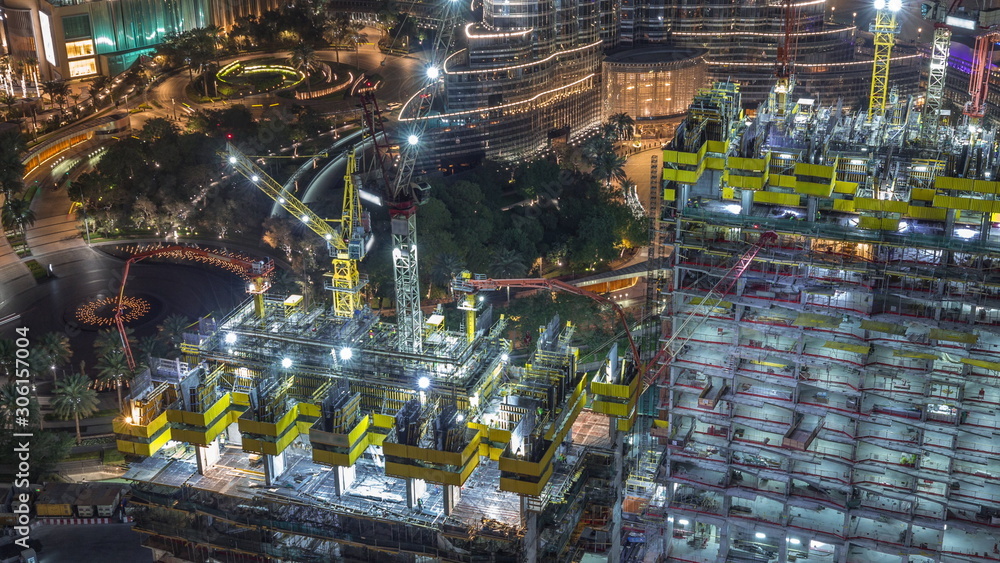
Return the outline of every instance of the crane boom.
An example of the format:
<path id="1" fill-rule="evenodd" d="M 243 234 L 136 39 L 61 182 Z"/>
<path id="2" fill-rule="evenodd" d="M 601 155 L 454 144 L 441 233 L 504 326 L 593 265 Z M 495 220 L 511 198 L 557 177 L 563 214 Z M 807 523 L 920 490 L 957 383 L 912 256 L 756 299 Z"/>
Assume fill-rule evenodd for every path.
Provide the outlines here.
<path id="1" fill-rule="evenodd" d="M 505 288 L 526 288 L 547 289 L 555 291 L 560 291 L 589 298 L 600 303 L 610 305 L 617 317 L 628 339 L 633 359 L 637 366 L 641 364 L 641 356 L 640 351 L 633 337 L 626 317 L 622 308 L 610 298 L 556 279 L 534 278 L 510 279 L 473 279 L 457 279 L 452 282 L 452 288 L 456 291 L 468 293 L 479 291 L 493 291 Z"/>
<path id="2" fill-rule="evenodd" d="M 891 58 L 891 52 L 895 42 L 895 36 L 900 32 L 900 26 L 897 19 L 897 14 L 901 8 L 901 0 L 877 0 L 875 19 L 872 23 L 870 29 L 874 37 L 874 51 L 869 106 L 866 121 L 871 123 L 876 115 L 881 116 L 885 113 L 889 89 L 889 74 Z"/>
<path id="3" fill-rule="evenodd" d="M 977 36 L 973 54 L 973 60 L 969 76 L 969 91 L 970 101 L 966 104 L 963 114 L 977 120 L 983 118 L 986 112 L 986 100 L 989 86 L 990 70 L 995 43 L 1000 37 L 1000 32 L 992 30 Z"/>
<path id="4" fill-rule="evenodd" d="M 354 177 L 356 173 L 356 161 L 353 147 L 349 152 L 345 177 L 343 205 L 340 220 L 324 220 L 267 174 L 231 144 L 227 143 L 226 150 L 221 153 L 236 170 L 293 216 L 326 241 L 332 261 L 332 270 L 323 276 L 330 279 L 324 283 L 324 287 L 332 292 L 334 315 L 340 318 L 350 319 L 363 307 L 361 291 L 369 280 L 358 272 L 358 262 L 365 257 L 371 237 L 371 232 L 361 208 Z"/>

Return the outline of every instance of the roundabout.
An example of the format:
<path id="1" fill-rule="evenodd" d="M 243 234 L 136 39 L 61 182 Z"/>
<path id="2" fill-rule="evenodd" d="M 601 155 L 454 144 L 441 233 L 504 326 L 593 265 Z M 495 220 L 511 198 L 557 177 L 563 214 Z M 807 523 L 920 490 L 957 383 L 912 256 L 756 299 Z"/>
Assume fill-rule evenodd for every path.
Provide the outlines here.
<path id="1" fill-rule="evenodd" d="M 276 64 L 253 64 L 255 61 L 247 61 L 251 64 L 246 64 L 242 61 L 234 61 L 218 71 L 216 75 L 217 80 L 241 93 L 255 93 L 296 87 L 306 79 L 305 73 L 286 65 Z"/>

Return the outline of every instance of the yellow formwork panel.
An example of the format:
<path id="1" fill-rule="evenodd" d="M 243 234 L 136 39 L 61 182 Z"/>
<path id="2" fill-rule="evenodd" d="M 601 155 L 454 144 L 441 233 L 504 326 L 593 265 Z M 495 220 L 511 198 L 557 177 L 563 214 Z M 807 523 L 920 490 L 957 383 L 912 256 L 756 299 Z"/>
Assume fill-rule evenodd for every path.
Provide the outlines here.
<path id="1" fill-rule="evenodd" d="M 870 211 L 900 213 L 905 213 L 909 210 L 909 205 L 906 201 L 889 200 L 885 200 L 863 197 L 856 197 L 854 200 L 855 209 L 859 211 Z"/>
<path id="2" fill-rule="evenodd" d="M 809 176 L 831 180 L 835 177 L 836 171 L 836 166 L 831 166 L 803 163 L 800 162 L 795 164 L 794 169 L 794 174 L 797 176 Z"/>
<path id="3" fill-rule="evenodd" d="M 848 212 L 855 212 L 854 202 L 853 200 L 841 199 L 833 199 L 833 208 L 835 211 Z"/>
<path id="4" fill-rule="evenodd" d="M 402 478 L 424 479 L 423 480 L 446 485 L 463 486 L 474 469 L 478 466 L 480 456 L 472 456 L 464 467 L 458 473 L 439 469 L 386 461 L 385 470 L 386 475 Z"/>
<path id="5" fill-rule="evenodd" d="M 957 342 L 969 344 L 975 344 L 978 340 L 978 336 L 974 334 L 957 331 L 946 330 L 942 329 L 931 329 L 929 333 L 929 338 L 935 340 L 941 340 Z"/>
<path id="6" fill-rule="evenodd" d="M 553 468 L 549 466 L 545 474 L 541 476 L 537 482 L 520 480 L 501 477 L 500 482 L 500 490 L 525 495 L 536 496 L 540 496 L 552 474 Z"/>
<path id="7" fill-rule="evenodd" d="M 663 153 L 663 162 L 668 163 L 673 163 L 683 165 L 697 165 L 699 160 L 699 153 L 690 153 L 681 151 L 665 150 Z"/>
<path id="8" fill-rule="evenodd" d="M 904 215 L 911 218 L 928 220 L 943 221 L 946 219 L 947 210 L 940 208 L 916 206 L 910 205 L 907 211 Z"/>
<path id="9" fill-rule="evenodd" d="M 706 168 L 716 170 L 724 170 L 726 166 L 726 162 L 725 158 L 717 157 L 705 157 L 703 168 Z"/>
<path id="10" fill-rule="evenodd" d="M 936 194 L 936 190 L 932 189 L 922 188 L 912 188 L 910 196 L 911 201 L 915 200 L 920 201 L 933 201 L 933 199 Z"/>
<path id="11" fill-rule="evenodd" d="M 854 182 L 844 181 L 836 181 L 834 185 L 834 192 L 839 194 L 852 195 L 856 194 L 858 187 L 858 183 Z"/>
<path id="12" fill-rule="evenodd" d="M 962 358 L 961 361 L 962 363 L 987 369 L 996 371 L 1000 371 L 1000 362 L 993 362 L 989 361 L 966 358 Z"/>
<path id="13" fill-rule="evenodd" d="M 795 176 L 791 175 L 775 174 L 770 175 L 771 180 L 771 184 L 778 187 L 789 188 L 794 188 L 797 181 Z"/>
<path id="14" fill-rule="evenodd" d="M 636 377 L 630 384 L 614 384 L 595 381 L 590 383 L 590 390 L 592 394 L 612 397 L 620 399 L 630 399 L 634 394 L 640 378 Z"/>
<path id="15" fill-rule="evenodd" d="M 801 200 L 801 196 L 798 194 L 790 194 L 762 191 L 758 191 L 754 193 L 753 201 L 757 203 L 772 204 L 792 206 L 800 206 Z"/>
<path id="16" fill-rule="evenodd" d="M 663 201 L 675 201 L 676 197 L 676 190 L 667 188 L 663 190 Z"/>
<path id="17" fill-rule="evenodd" d="M 730 186 L 737 188 L 757 190 L 763 189 L 765 181 L 765 177 L 759 177 L 745 176 L 732 174 L 727 172 L 724 177 L 724 181 Z"/>
<path id="18" fill-rule="evenodd" d="M 823 347 L 856 353 L 858 354 L 867 355 L 871 350 L 870 346 L 859 345 L 833 341 L 828 341 L 824 343 Z"/>
<path id="19" fill-rule="evenodd" d="M 1000 201 L 979 199 L 975 198 L 936 195 L 933 200 L 933 206 L 952 209 L 965 210 L 987 213 L 995 213 L 1000 212 Z"/>
<path id="20" fill-rule="evenodd" d="M 831 196 L 834 188 L 833 182 L 825 184 L 811 182 L 797 181 L 794 189 L 798 194 L 827 198 Z"/>
<path id="21" fill-rule="evenodd" d="M 728 159 L 728 165 L 730 169 L 747 170 L 747 171 L 762 172 L 766 170 L 770 159 L 768 158 L 746 158 L 730 156 Z M 769 152 L 767 156 L 771 156 Z"/>
<path id="22" fill-rule="evenodd" d="M 722 192 L 722 198 L 726 200 L 735 200 L 735 192 L 734 188 L 730 187 L 723 187 Z"/>
<path id="23" fill-rule="evenodd" d="M 903 357 L 919 359 L 931 360 L 935 360 L 940 359 L 938 355 L 929 353 L 921 352 L 917 352 L 898 350 L 893 350 L 893 356 L 898 357 Z"/>

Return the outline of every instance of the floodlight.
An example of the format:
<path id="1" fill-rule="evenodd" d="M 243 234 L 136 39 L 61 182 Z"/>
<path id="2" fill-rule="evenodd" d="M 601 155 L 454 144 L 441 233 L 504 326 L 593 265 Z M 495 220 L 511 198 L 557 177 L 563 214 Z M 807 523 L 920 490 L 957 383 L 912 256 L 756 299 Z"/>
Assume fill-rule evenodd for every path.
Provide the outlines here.
<path id="1" fill-rule="evenodd" d="M 423 376 L 418 379 L 418 387 L 421 389 L 426 389 L 430 386 L 430 381 L 428 377 L 424 376 Z"/>
<path id="2" fill-rule="evenodd" d="M 225 343 L 229 344 L 233 344 L 235 343 L 237 339 L 237 335 L 234 333 L 230 332 L 225 335 L 224 339 Z"/>
<path id="3" fill-rule="evenodd" d="M 408 142 L 411 146 L 413 145 L 417 145 L 419 141 L 419 137 L 416 135 L 412 135 L 411 133 L 408 138 Z"/>
<path id="4" fill-rule="evenodd" d="M 756 531 L 755 536 L 758 539 L 765 539 L 766 537 L 765 533 L 757 532 Z"/>
<path id="5" fill-rule="evenodd" d="M 874 8 L 877 10 L 881 10 L 885 8 L 885 0 L 874 0 Z"/>
<path id="6" fill-rule="evenodd" d="M 440 75 L 440 70 L 434 66 L 429 66 L 426 71 L 427 77 L 432 80 L 436 80 Z"/>
<path id="7" fill-rule="evenodd" d="M 292 365 L 292 361 L 291 359 L 286 357 L 281 360 L 281 366 L 286 369 L 290 368 Z"/>
<path id="8" fill-rule="evenodd" d="M 342 361 L 346 361 L 350 360 L 353 356 L 353 350 L 347 347 L 343 347 L 339 352 L 339 357 Z"/>
<path id="9" fill-rule="evenodd" d="M 228 159 L 231 164 L 235 164 L 237 162 L 237 158 L 234 156 L 230 156 L 229 159 Z"/>
<path id="10" fill-rule="evenodd" d="M 888 0 L 888 9 L 893 12 L 899 12 L 902 8 L 902 0 Z"/>

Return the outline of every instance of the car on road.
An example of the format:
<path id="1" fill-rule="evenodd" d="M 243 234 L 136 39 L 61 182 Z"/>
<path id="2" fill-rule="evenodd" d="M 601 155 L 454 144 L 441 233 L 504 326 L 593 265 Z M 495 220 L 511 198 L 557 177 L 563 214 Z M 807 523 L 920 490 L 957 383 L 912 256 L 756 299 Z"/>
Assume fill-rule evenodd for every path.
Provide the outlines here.
<path id="1" fill-rule="evenodd" d="M 386 105 L 386 109 L 390 111 L 393 111 L 402 107 L 403 103 L 399 102 L 392 102 L 394 103 L 389 103 Z"/>

